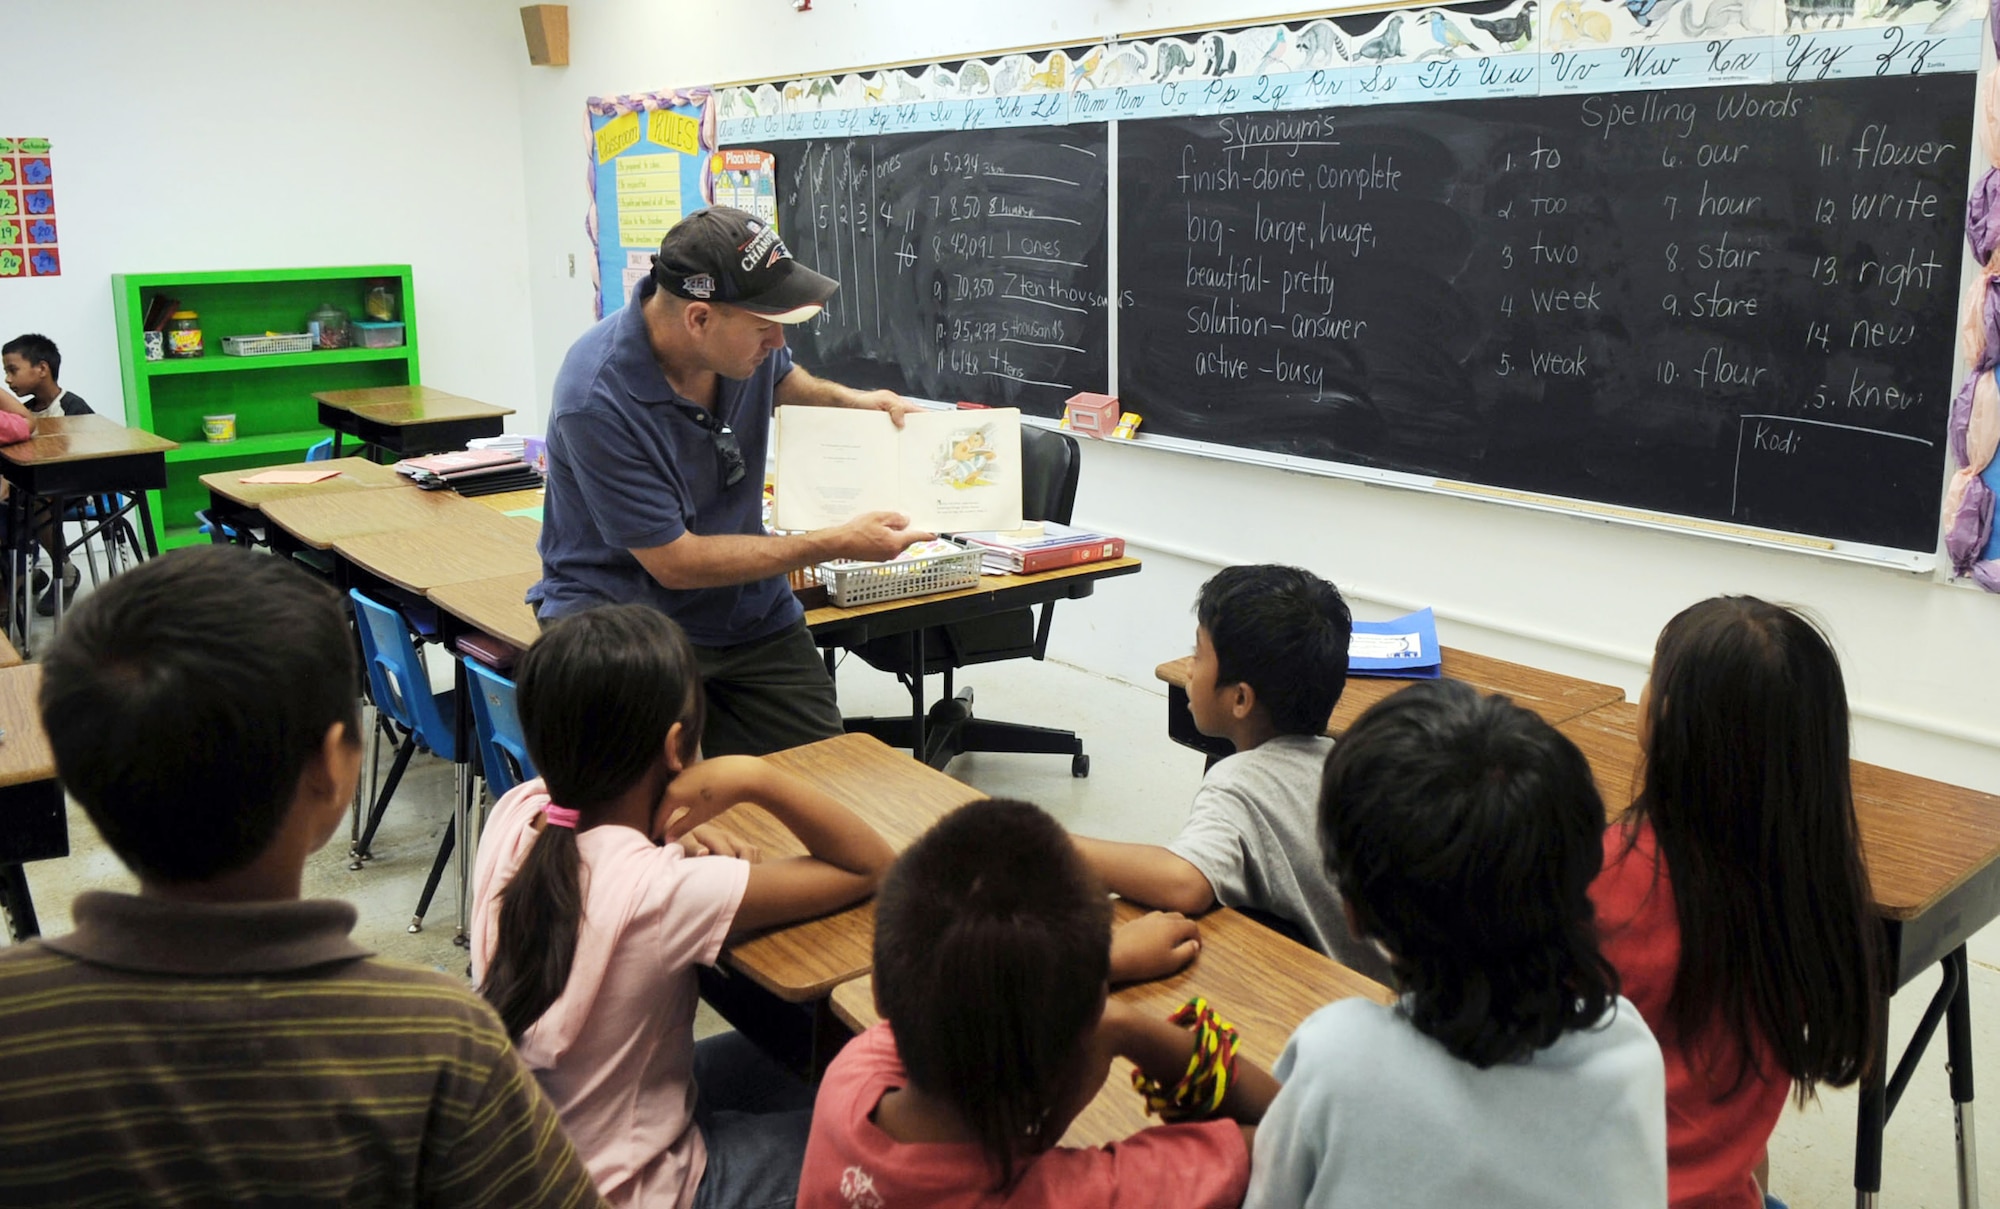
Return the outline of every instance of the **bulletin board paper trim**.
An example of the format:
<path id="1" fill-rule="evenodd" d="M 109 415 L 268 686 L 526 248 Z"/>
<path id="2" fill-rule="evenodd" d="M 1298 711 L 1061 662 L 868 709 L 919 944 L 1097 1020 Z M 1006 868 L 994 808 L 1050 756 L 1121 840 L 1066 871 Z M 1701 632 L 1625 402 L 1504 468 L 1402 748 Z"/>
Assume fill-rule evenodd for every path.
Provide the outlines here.
<path id="1" fill-rule="evenodd" d="M 717 146 L 717 119 L 713 90 L 705 85 L 687 88 L 587 99 L 584 126 L 586 181 L 589 200 L 585 224 L 592 248 L 591 258 L 595 315 L 601 319 L 606 312 L 600 196 L 602 167 L 631 146 L 614 150 L 599 141 L 597 118 L 614 119 L 633 114 L 635 131 L 645 119 L 650 142 L 652 118 L 676 110 L 695 109 L 693 146 L 679 146 L 684 133 L 677 125 L 667 132 L 673 141 L 665 153 L 689 156 L 698 164 L 699 189 L 692 205 L 683 200 L 683 212 L 701 208 L 713 203 L 713 180 L 710 159 Z"/>

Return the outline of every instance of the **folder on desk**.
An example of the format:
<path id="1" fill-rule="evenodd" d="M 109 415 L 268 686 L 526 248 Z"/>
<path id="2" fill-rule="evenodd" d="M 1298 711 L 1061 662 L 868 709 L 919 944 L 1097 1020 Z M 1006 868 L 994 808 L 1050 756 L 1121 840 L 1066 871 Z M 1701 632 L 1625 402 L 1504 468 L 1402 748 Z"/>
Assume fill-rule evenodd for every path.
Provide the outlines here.
<path id="1" fill-rule="evenodd" d="M 1425 608 L 1386 622 L 1354 622 L 1349 651 L 1349 676 L 1428 679 L 1441 677 L 1441 656 L 1432 609 Z"/>
<path id="2" fill-rule="evenodd" d="M 449 489 L 468 497 L 541 487 L 543 480 L 516 455 L 499 449 L 476 449 L 401 460 L 395 469 L 425 491 Z"/>
<path id="3" fill-rule="evenodd" d="M 444 477 L 482 469 L 501 467 L 522 462 L 520 453 L 502 450 L 480 449 L 437 454 L 421 457 L 403 459 L 395 464 L 395 469 L 406 477 L 420 478 L 426 475 Z"/>

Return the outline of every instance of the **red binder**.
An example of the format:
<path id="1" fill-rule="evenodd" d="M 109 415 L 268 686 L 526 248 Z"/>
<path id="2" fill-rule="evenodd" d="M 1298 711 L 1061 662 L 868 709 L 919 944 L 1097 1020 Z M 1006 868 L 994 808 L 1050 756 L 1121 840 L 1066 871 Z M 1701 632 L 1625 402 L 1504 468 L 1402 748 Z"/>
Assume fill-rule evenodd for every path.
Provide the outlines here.
<path id="1" fill-rule="evenodd" d="M 1123 557 L 1125 548 L 1124 538 L 1105 537 L 1078 544 L 1026 551 L 1022 555 L 1022 565 L 1019 574 L 1031 574 L 1094 562 L 1111 560 Z"/>

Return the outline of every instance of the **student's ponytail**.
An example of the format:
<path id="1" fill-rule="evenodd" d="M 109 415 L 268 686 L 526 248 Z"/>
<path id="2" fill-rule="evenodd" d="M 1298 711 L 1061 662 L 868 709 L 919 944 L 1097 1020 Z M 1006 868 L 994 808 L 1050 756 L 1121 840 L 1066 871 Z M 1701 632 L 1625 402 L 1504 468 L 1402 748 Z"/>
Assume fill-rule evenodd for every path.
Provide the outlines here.
<path id="1" fill-rule="evenodd" d="M 681 725 L 678 757 L 693 760 L 702 734 L 703 706 L 697 662 L 684 632 L 666 615 L 645 606 L 623 605 L 587 610 L 552 625 L 518 666 L 518 710 L 529 755 L 556 806 L 579 812 L 582 823 L 649 777 L 664 791 L 666 742 L 675 724 Z M 546 821 L 518 871 L 501 892 L 492 956 L 480 991 L 494 1006 L 516 1040 L 560 997 L 570 975 L 582 920 L 584 878 L 575 830 Z"/>
<path id="2" fill-rule="evenodd" d="M 481 992 L 493 1004 L 509 1034 L 516 1042 L 563 992 L 573 964 L 582 911 L 580 858 L 574 829 L 545 822 L 520 867 L 500 895 L 495 947 Z"/>

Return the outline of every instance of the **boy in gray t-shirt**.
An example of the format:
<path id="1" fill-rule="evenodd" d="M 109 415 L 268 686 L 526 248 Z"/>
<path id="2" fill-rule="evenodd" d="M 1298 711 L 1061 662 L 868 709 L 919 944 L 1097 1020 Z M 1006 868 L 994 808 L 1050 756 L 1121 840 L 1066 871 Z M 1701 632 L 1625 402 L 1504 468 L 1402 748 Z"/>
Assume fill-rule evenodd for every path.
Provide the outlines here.
<path id="1" fill-rule="evenodd" d="M 1076 838 L 1080 853 L 1112 891 L 1140 903 L 1194 915 L 1220 904 L 1276 917 L 1316 949 L 1371 977 L 1387 980 L 1387 966 L 1375 950 L 1350 936 L 1339 896 L 1324 869 L 1315 815 L 1322 771 L 1333 744 L 1323 733 L 1345 685 L 1352 622 L 1348 608 L 1334 585 L 1302 569 L 1272 565 L 1228 567 L 1204 584 L 1198 597 L 1194 662 L 1188 690 L 1191 718 L 1201 733 L 1230 741 L 1237 751 L 1213 766 L 1196 794 L 1182 832 L 1166 847 Z"/>
<path id="2" fill-rule="evenodd" d="M 1296 1030 L 1274 1070 L 1284 1085 L 1257 1129 L 1246 1209 L 1477 1205 L 1484 1209 L 1667 1209 L 1666 1077 L 1659 1047 L 1602 953 L 1590 889 L 1602 863 L 1603 808 L 1587 762 L 1573 743 L 1528 710 L 1454 680 L 1423 681 L 1373 706 L 1347 731 L 1326 769 L 1317 808 L 1327 859 L 1356 933 L 1378 940 L 1392 956 L 1400 998 L 1393 1006 L 1352 997 L 1322 1008 Z"/>

